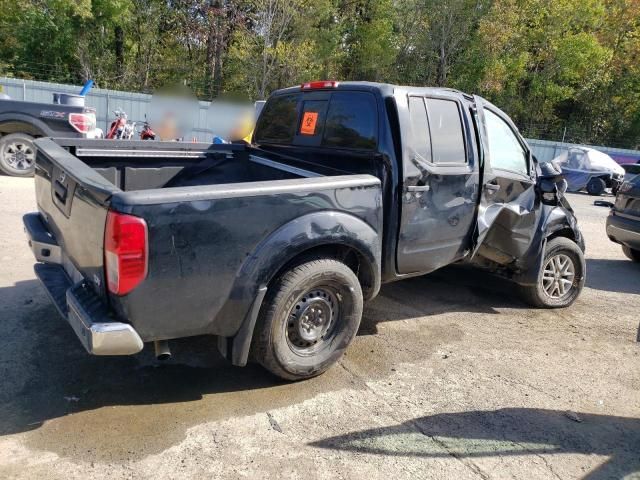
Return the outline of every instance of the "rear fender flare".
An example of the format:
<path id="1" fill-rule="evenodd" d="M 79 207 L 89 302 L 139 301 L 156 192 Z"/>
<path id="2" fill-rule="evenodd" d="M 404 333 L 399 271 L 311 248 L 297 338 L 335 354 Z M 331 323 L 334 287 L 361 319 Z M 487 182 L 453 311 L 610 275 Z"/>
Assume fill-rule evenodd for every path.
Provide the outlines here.
<path id="1" fill-rule="evenodd" d="M 374 273 L 373 284 L 373 296 L 379 291 L 380 283 L 381 247 L 379 234 L 369 225 L 357 217 L 342 212 L 322 211 L 300 217 L 285 224 L 264 239 L 248 257 L 238 273 L 228 301 L 221 311 L 221 315 L 235 315 L 243 320 L 238 326 L 237 334 L 227 340 L 223 353 L 236 365 L 246 365 L 254 328 L 267 287 L 281 269 L 299 255 L 312 248 L 324 245 L 337 244 L 353 248 L 370 264 Z"/>
<path id="2" fill-rule="evenodd" d="M 34 136 L 52 136 L 53 132 L 42 120 L 28 115 L 17 113 L 7 113 L 5 114 L 0 114 L 0 132 L 5 133 L 25 133 Z M 17 129 L 13 126 L 11 127 L 11 131 L 3 131 L 3 126 L 13 125 L 11 124 L 26 125 L 24 130 Z"/>

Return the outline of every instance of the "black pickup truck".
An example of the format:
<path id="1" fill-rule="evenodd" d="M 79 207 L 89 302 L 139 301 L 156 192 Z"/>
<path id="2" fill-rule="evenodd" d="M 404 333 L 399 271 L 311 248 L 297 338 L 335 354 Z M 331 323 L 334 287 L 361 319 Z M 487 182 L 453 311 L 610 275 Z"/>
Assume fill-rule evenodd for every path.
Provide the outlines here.
<path id="1" fill-rule="evenodd" d="M 94 108 L 77 105 L 52 104 L 20 101 L 8 99 L 0 99 L 0 172 L 13 176 L 32 176 L 34 171 L 36 152 L 33 140 L 40 137 L 56 137 L 91 138 L 96 129 L 96 112 Z"/>
<path id="2" fill-rule="evenodd" d="M 526 143 L 504 112 L 480 98 L 447 89 L 406 87 L 360 82 L 314 82 L 274 92 L 260 115 L 251 146 L 40 139 L 37 143 L 36 193 L 39 212 L 26 215 L 23 221 L 37 262 L 35 270 L 58 309 L 75 330 L 88 352 L 100 355 L 123 355 L 139 353 L 145 342 L 154 342 L 158 357 L 169 353 L 167 340 L 203 334 L 218 336 L 217 347 L 235 365 L 244 365 L 251 358 L 284 379 L 303 379 L 322 373 L 338 360 L 358 331 L 364 302 L 376 296 L 382 283 L 424 274 L 454 263 L 470 263 L 512 279 L 531 303 L 540 307 L 568 307 L 580 293 L 585 278 L 584 245 L 573 214 L 563 195 L 563 179 L 553 172 L 541 175 Z"/>

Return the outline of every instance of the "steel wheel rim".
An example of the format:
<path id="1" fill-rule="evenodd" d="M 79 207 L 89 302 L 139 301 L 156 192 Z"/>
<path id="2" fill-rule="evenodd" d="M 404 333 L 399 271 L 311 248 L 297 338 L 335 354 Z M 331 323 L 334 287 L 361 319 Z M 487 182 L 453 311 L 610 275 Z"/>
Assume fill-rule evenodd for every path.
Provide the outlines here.
<path id="1" fill-rule="evenodd" d="M 19 171 L 29 170 L 34 167 L 35 159 L 35 151 L 33 147 L 23 142 L 13 142 L 6 145 L 3 151 L 3 156 L 5 163 L 15 170 L 21 170 Z"/>
<path id="2" fill-rule="evenodd" d="M 290 311 L 285 326 L 285 333 L 289 347 L 296 353 L 303 356 L 313 355 L 327 347 L 333 335 L 339 314 L 340 306 L 339 296 L 333 288 L 325 286 L 321 286 L 309 290 L 300 296 Z"/>
<path id="3" fill-rule="evenodd" d="M 553 299 L 561 299 L 567 296 L 571 293 L 575 276 L 575 267 L 571 258 L 567 254 L 559 253 L 549 258 L 544 265 L 542 277 L 542 287 L 546 295 Z"/>

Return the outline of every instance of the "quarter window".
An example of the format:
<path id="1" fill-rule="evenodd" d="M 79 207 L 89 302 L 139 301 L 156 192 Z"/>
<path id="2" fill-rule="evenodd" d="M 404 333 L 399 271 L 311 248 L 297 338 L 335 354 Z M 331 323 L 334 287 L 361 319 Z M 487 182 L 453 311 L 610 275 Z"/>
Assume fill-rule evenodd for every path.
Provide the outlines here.
<path id="1" fill-rule="evenodd" d="M 489 110 L 484 109 L 487 127 L 487 131 L 491 166 L 493 168 L 516 172 L 526 175 L 529 173 L 527 155 L 526 151 L 517 138 L 515 134 L 508 124 L 497 115 Z"/>

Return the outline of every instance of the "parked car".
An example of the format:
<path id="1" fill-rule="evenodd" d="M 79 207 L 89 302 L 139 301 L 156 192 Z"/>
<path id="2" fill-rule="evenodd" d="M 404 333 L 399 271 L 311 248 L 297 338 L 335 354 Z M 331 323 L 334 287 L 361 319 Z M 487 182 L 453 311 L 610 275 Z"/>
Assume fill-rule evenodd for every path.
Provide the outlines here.
<path id="1" fill-rule="evenodd" d="M 364 302 L 376 296 L 382 283 L 425 274 L 454 263 L 467 263 L 512 279 L 529 302 L 538 307 L 567 307 L 579 296 L 585 279 L 584 244 L 573 213 L 563 194 L 563 181 L 559 171 L 538 170 L 527 144 L 507 115 L 486 100 L 449 89 L 407 87 L 361 82 L 313 82 L 273 93 L 259 117 L 251 144 L 208 145 L 159 142 L 124 142 L 37 139 L 36 193 L 39 212 L 26 215 L 23 221 L 37 262 L 36 272 L 59 311 L 69 321 L 88 352 L 99 355 L 125 355 L 140 352 L 144 342 L 155 342 L 157 356 L 167 356 L 167 340 L 195 335 L 217 335 L 219 350 L 235 365 L 245 365 L 250 356 L 281 378 L 296 380 L 319 375 L 338 360 L 358 331 Z"/>
<path id="2" fill-rule="evenodd" d="M 636 175 L 630 180 L 623 183 L 619 190 L 614 204 L 606 221 L 606 231 L 610 240 L 621 245 L 624 253 L 629 259 L 635 262 L 640 262 L 640 175 Z"/>
<path id="3" fill-rule="evenodd" d="M 585 190 L 591 195 L 598 196 L 602 195 L 608 187 L 614 195 L 624 179 L 625 170 L 608 155 L 592 148 L 582 147 L 571 147 L 551 161 L 561 167 L 568 184 L 568 191 L 575 192 Z"/>
<path id="4" fill-rule="evenodd" d="M 639 174 L 640 174 L 640 161 L 639 163 L 631 164 L 622 164 L 621 166 L 624 170 L 625 172 L 624 181 L 629 181 L 634 177 Z"/>
<path id="5" fill-rule="evenodd" d="M 96 114 L 95 109 L 83 106 L 28 102 L 6 99 L 0 99 L 0 171 L 12 176 L 32 176 L 34 171 L 36 152 L 34 144 L 34 139 L 42 137 L 94 138 L 95 134 L 96 122 Z"/>

